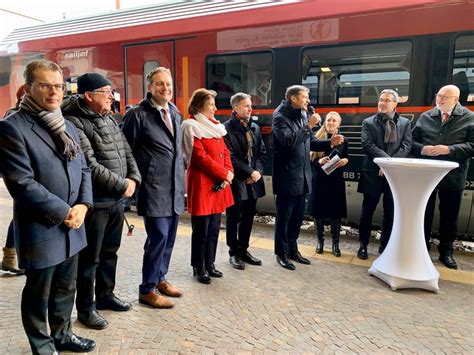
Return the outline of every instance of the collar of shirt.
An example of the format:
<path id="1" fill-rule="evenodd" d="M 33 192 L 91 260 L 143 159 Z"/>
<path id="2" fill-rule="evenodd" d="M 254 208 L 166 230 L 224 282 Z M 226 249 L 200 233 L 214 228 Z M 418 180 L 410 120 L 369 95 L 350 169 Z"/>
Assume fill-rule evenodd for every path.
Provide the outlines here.
<path id="1" fill-rule="evenodd" d="M 447 114 L 448 112 L 448 117 L 450 117 L 453 111 L 453 109 L 449 111 L 446 111 Z M 443 116 L 444 111 L 443 113 L 443 111 L 439 110 L 439 115 L 442 119 Z"/>
<path id="2" fill-rule="evenodd" d="M 154 107 L 155 107 L 160 113 L 162 109 L 167 110 L 165 111 L 169 112 L 169 106 L 167 103 L 164 107 L 160 105 L 152 98 L 151 97 L 151 101 Z"/>

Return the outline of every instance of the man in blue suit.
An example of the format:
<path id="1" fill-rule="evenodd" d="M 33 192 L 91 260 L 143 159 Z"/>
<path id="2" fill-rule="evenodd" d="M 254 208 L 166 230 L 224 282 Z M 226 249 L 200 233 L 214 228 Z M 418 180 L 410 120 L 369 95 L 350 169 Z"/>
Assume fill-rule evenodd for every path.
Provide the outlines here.
<path id="1" fill-rule="evenodd" d="M 60 108 L 65 87 L 61 69 L 57 64 L 46 60 L 37 60 L 28 64 L 24 72 L 26 93 L 21 102 L 19 111 L 0 123 L 0 168 L 6 185 L 14 201 L 14 217 L 15 243 L 21 268 L 25 269 L 26 283 L 22 293 L 21 306 L 22 322 L 32 350 L 33 354 L 52 353 L 59 351 L 88 352 L 95 348 L 95 342 L 73 334 L 70 319 L 74 301 L 79 251 L 86 246 L 86 237 L 83 222 L 88 209 L 92 206 L 92 194 L 90 172 L 78 144 L 79 138 L 74 126 L 64 120 Z M 49 322 L 50 333 L 46 329 Z"/>
<path id="2" fill-rule="evenodd" d="M 273 192 L 276 196 L 275 247 L 276 260 L 280 266 L 289 270 L 295 270 L 295 266 L 290 260 L 296 261 L 302 264 L 310 264 L 309 260 L 303 257 L 298 250 L 297 241 L 304 216 L 305 196 L 311 192 L 311 172 L 310 151 L 324 151 L 343 142 L 343 136 L 338 134 L 333 135 L 331 140 L 317 140 L 311 130 L 320 122 L 319 114 L 308 115 L 309 91 L 305 86 L 293 85 L 286 89 L 285 100 L 274 110 L 272 127 L 273 137 Z"/>
<path id="3" fill-rule="evenodd" d="M 147 96 L 136 106 L 127 112 L 122 129 L 131 147 L 142 177 L 142 182 L 138 189 L 137 200 L 137 213 L 144 217 L 145 228 L 147 233 L 147 239 L 145 243 L 142 271 L 142 282 L 139 288 L 139 302 L 156 308 L 168 308 L 173 307 L 175 302 L 164 296 L 175 297 L 180 297 L 183 293 L 166 279 L 177 230 L 179 216 L 184 210 L 184 163 L 182 149 L 182 141 L 181 116 L 177 108 L 171 101 L 173 94 L 173 85 L 171 73 L 168 68 L 158 67 L 153 70 L 147 75 L 148 91 Z"/>

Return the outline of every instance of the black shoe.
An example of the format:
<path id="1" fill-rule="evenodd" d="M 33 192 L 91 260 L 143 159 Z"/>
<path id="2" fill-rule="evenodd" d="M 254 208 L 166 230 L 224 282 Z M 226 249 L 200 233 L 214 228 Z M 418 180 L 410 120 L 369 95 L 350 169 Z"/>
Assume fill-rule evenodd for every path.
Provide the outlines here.
<path id="1" fill-rule="evenodd" d="M 251 265 L 255 265 L 259 266 L 263 264 L 262 263 L 261 260 L 256 258 L 253 256 L 247 251 L 241 256 L 241 260 Z"/>
<path id="2" fill-rule="evenodd" d="M 238 255 L 237 255 L 230 256 L 229 261 L 229 262 L 233 268 L 240 270 L 244 270 L 245 269 L 245 265 Z"/>
<path id="3" fill-rule="evenodd" d="M 296 252 L 289 254 L 288 258 L 292 260 L 296 261 L 302 264 L 308 265 L 311 264 L 310 260 L 307 260 L 309 259 L 303 257 L 299 251 L 296 251 Z"/>
<path id="4" fill-rule="evenodd" d="M 357 256 L 358 258 L 364 260 L 368 259 L 368 257 L 367 248 L 365 247 L 360 247 L 358 251 Z"/>
<path id="5" fill-rule="evenodd" d="M 91 312 L 81 313 L 83 312 L 78 312 L 77 319 L 78 321 L 87 327 L 91 329 L 99 330 L 107 328 L 108 324 L 107 320 L 100 315 L 96 310 L 95 310 Z"/>
<path id="6" fill-rule="evenodd" d="M 453 269 L 457 269 L 457 264 L 451 255 L 440 255 L 438 260 L 448 268 Z"/>
<path id="7" fill-rule="evenodd" d="M 219 278 L 223 277 L 223 273 L 220 271 L 216 269 L 214 263 L 210 263 L 206 268 L 207 272 L 208 272 L 209 276 Z"/>
<path id="8" fill-rule="evenodd" d="M 333 255 L 337 256 L 335 257 L 339 257 L 341 256 L 341 252 L 339 248 L 339 244 L 337 243 L 333 243 L 332 246 L 332 251 Z"/>
<path id="9" fill-rule="evenodd" d="M 96 344 L 94 340 L 89 339 L 78 336 L 74 334 L 70 337 L 69 342 L 63 343 L 55 343 L 56 350 L 60 352 L 64 351 L 77 352 L 81 353 L 84 352 L 90 352 L 95 348 Z"/>
<path id="10" fill-rule="evenodd" d="M 101 310 L 107 310 L 105 309 L 121 312 L 129 311 L 132 307 L 131 303 L 125 302 L 121 300 L 117 297 L 114 294 L 112 297 L 105 299 L 97 300 L 96 303 L 96 309 Z"/>
<path id="11" fill-rule="evenodd" d="M 324 245 L 324 241 L 322 240 L 318 240 L 318 242 L 316 248 L 316 252 L 317 254 L 321 254 L 323 253 Z"/>
<path id="12" fill-rule="evenodd" d="M 289 270 L 295 270 L 295 266 L 293 264 L 286 256 L 282 256 L 276 255 L 276 259 L 279 265 Z"/>
<path id="13" fill-rule="evenodd" d="M 211 279 L 206 269 L 205 268 L 201 268 L 193 267 L 193 276 L 197 278 L 199 282 L 206 284 L 210 284 L 211 283 Z"/>

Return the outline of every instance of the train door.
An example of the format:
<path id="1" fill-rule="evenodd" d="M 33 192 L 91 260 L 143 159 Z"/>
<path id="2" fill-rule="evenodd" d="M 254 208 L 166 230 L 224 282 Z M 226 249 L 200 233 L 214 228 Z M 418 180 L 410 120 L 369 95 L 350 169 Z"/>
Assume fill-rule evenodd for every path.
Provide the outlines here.
<path id="1" fill-rule="evenodd" d="M 174 41 L 159 42 L 142 44 L 133 44 L 124 46 L 125 88 L 125 105 L 134 105 L 140 102 L 144 97 L 147 91 L 147 85 L 146 76 L 150 71 L 156 67 L 161 66 L 168 68 L 174 73 Z"/>

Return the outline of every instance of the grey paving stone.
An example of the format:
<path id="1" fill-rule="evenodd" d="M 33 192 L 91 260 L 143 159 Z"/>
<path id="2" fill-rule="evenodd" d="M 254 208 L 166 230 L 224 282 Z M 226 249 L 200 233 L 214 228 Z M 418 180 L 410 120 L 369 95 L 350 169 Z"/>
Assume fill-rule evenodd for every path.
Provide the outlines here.
<path id="1" fill-rule="evenodd" d="M 203 285 L 193 279 L 190 264 L 190 224 L 188 219 L 182 218 L 168 279 L 184 291 L 184 296 L 176 300 L 176 306 L 169 310 L 152 309 L 138 303 L 138 286 L 141 280 L 141 263 L 145 233 L 139 218 L 132 213 L 129 218 L 136 226 L 133 237 L 124 236 L 119 254 L 116 295 L 133 303 L 133 310 L 125 313 L 101 311 L 111 325 L 107 329 L 100 331 L 89 330 L 76 322 L 76 312 L 73 312 L 73 328 L 79 335 L 94 338 L 98 345 L 95 353 L 106 354 L 321 354 L 395 354 L 406 353 L 441 354 L 448 353 L 471 354 L 474 347 L 474 334 L 473 285 L 441 281 L 439 295 L 419 290 L 402 290 L 394 292 L 376 278 L 368 276 L 367 268 L 315 258 L 310 266 L 296 265 L 296 270 L 292 272 L 283 269 L 277 265 L 271 248 L 252 248 L 252 252 L 264 262 L 262 267 L 249 266 L 243 271 L 234 270 L 228 263 L 227 247 L 222 239 L 219 243 L 216 265 L 225 274 L 221 280 L 213 279 L 212 285 Z M 19 304 L 25 277 L 10 277 L 0 273 L 0 353 L 30 354 L 29 346 L 21 324 Z M 0 183 L 0 227 L 5 232 L 11 217 L 11 205 L 1 201 L 8 201 L 8 195 Z M 271 228 L 255 225 L 254 237 L 270 240 L 274 237 Z M 455 255 L 464 270 L 474 270 L 474 259 L 468 255 Z M 356 240 L 344 237 L 341 250 L 355 253 L 358 244 Z M 315 245 L 314 235 L 302 233 L 301 245 Z M 371 242 L 371 253 L 375 254 L 377 244 Z M 5 242 L 5 233 L 0 233 L 0 244 Z"/>

